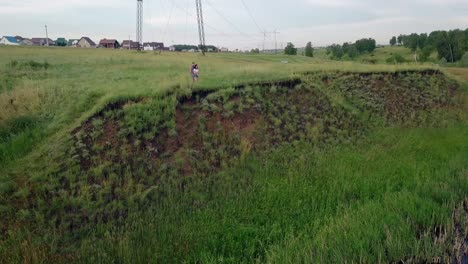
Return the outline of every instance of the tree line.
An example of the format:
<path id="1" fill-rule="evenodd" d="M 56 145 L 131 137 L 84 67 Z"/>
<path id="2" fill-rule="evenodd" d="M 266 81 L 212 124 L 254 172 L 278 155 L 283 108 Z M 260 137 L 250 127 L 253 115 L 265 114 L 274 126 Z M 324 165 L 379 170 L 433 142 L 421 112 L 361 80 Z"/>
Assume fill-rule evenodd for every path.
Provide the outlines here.
<path id="1" fill-rule="evenodd" d="M 327 54 L 332 56 L 333 59 L 342 59 L 343 57 L 354 58 L 361 54 L 373 52 L 376 48 L 376 43 L 375 39 L 369 38 L 364 38 L 352 43 L 346 42 L 342 45 L 338 44 L 334 44 L 328 47 L 327 48 Z"/>
<path id="2" fill-rule="evenodd" d="M 178 44 L 173 46 L 175 50 L 175 51 L 192 50 L 201 50 L 201 48 L 200 46 L 184 44 Z M 207 50 L 211 50 L 215 52 L 219 51 L 218 50 L 218 48 L 213 45 L 205 45 L 204 49 Z"/>
<path id="3" fill-rule="evenodd" d="M 298 49 L 295 47 L 293 43 L 289 42 L 288 42 L 284 50 L 284 54 L 289 55 L 297 55 L 297 53 Z M 314 55 L 314 50 L 311 42 L 308 42 L 305 47 L 303 55 L 309 57 L 313 57 Z"/>
<path id="4" fill-rule="evenodd" d="M 434 31 L 429 34 L 425 33 L 420 34 L 414 33 L 406 35 L 393 36 L 389 42 L 391 46 L 400 45 L 409 48 L 415 53 L 415 57 L 422 61 L 426 61 L 428 59 L 432 52 L 437 51 L 439 59 L 444 60 L 447 62 L 454 62 L 459 61 L 468 50 L 468 29 L 464 30 L 456 29 L 455 30 L 445 31 Z"/>

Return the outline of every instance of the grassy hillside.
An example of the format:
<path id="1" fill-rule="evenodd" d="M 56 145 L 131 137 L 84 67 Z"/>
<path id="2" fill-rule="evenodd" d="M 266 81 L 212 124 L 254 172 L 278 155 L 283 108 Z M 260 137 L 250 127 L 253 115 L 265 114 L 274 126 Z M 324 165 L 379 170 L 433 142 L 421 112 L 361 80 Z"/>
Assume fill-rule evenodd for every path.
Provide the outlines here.
<path id="1" fill-rule="evenodd" d="M 414 62 L 414 54 L 409 48 L 396 46 L 394 47 L 389 46 L 385 46 L 385 47 L 376 48 L 376 50 L 370 54 L 364 54 L 360 56 L 359 55 L 358 61 L 367 62 L 386 63 L 386 60 L 390 57 L 395 54 L 397 54 L 401 55 L 404 59 L 406 61 L 410 62 Z"/>
<path id="2" fill-rule="evenodd" d="M 62 263 L 67 262 L 101 263 L 258 262 L 278 263 L 291 262 L 426 262 L 438 257 L 446 261 L 460 258 L 468 226 L 466 207 L 460 205 L 468 196 L 468 113 L 467 86 L 463 69 L 447 69 L 445 74 L 429 65 L 374 65 L 275 55 L 209 54 L 206 58 L 195 54 L 165 53 L 161 54 L 121 51 L 48 48 L 18 48 L 0 47 L 0 194 L 0 256 L 8 262 Z M 188 72 L 192 60 L 201 66 L 201 82 L 192 85 Z"/>
<path id="3" fill-rule="evenodd" d="M 224 88 L 247 82 L 272 81 L 282 79 L 289 79 L 304 71 L 327 71 L 331 70 L 350 71 L 392 71 L 408 68 L 425 68 L 429 66 L 390 66 L 384 65 L 375 67 L 347 62 L 331 62 L 326 60 L 305 58 L 300 56 L 267 55 L 213 54 L 203 57 L 196 54 L 166 53 L 160 54 L 131 52 L 118 50 L 90 50 L 59 48 L 36 48 L 0 47 L 0 123 L 2 127 L 0 135 L 5 139 L 0 146 L 0 168 L 29 152 L 35 144 L 45 138 L 71 130 L 94 113 L 101 110 L 106 104 L 124 99 L 155 95 L 161 95 L 174 90 L 180 94 L 190 94 L 192 90 Z M 189 66 L 194 60 L 201 66 L 201 82 L 192 85 L 188 72 Z"/>

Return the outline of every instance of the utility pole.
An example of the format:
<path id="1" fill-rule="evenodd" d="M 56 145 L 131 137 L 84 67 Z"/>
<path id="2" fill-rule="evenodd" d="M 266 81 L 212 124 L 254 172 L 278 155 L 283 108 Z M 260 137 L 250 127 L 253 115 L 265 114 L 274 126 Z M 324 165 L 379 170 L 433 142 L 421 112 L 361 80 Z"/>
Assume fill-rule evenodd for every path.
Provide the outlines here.
<path id="1" fill-rule="evenodd" d="M 137 19 L 136 36 L 138 44 L 138 51 L 141 51 L 142 44 L 142 36 L 143 18 L 143 0 L 137 0 Z"/>
<path id="2" fill-rule="evenodd" d="M 275 29 L 272 33 L 274 34 L 275 44 L 275 55 L 277 52 L 277 34 L 279 33 L 281 32 L 279 32 Z"/>
<path id="3" fill-rule="evenodd" d="M 262 51 L 264 54 L 265 50 L 265 46 L 266 36 L 267 33 L 265 29 L 262 33 L 263 33 L 263 38 Z"/>
<path id="4" fill-rule="evenodd" d="M 205 53 L 205 47 L 206 43 L 205 42 L 204 23 L 203 18 L 202 5 L 201 0 L 195 0 L 196 2 L 197 13 L 198 27 L 200 43 L 200 49 L 202 50 L 202 54 L 204 57 Z"/>
<path id="5" fill-rule="evenodd" d="M 47 25 L 45 25 L 46 37 L 46 46 L 49 46 L 49 42 L 48 33 Z"/>

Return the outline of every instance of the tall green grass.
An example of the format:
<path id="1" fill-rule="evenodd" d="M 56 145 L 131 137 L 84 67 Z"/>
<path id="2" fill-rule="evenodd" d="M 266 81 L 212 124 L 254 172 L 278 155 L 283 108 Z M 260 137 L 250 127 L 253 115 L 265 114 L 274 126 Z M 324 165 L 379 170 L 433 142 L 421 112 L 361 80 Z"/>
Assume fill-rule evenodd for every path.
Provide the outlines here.
<path id="1" fill-rule="evenodd" d="M 43 263 L 77 261 L 88 263 L 128 263 L 227 262 L 231 263 L 254 262 L 389 262 L 416 256 L 422 260 L 442 254 L 448 242 L 433 245 L 430 229 L 439 224 L 450 232 L 451 224 L 450 215 L 455 203 L 468 195 L 467 172 L 467 122 L 458 125 L 452 118 L 440 128 L 382 128 L 355 146 L 336 146 L 330 149 L 319 149 L 304 143 L 283 146 L 259 156 L 251 155 L 238 165 L 226 171 L 204 177 L 191 176 L 181 180 L 188 183 L 183 192 L 176 188 L 165 191 L 165 198 L 139 211 L 132 212 L 128 219 L 96 226 L 94 230 L 74 233 L 62 240 L 59 233 L 41 228 L 41 223 L 49 223 L 53 219 L 38 219 L 39 224 L 32 227 L 26 224 L 37 212 L 34 207 L 24 211 L 21 204 L 7 203 L 18 198 L 28 197 L 30 190 L 55 195 L 62 204 L 48 204 L 45 198 L 41 206 L 51 211 L 78 203 L 55 189 L 49 189 L 40 181 L 46 179 L 61 185 L 57 172 L 73 173 L 76 168 L 65 167 L 60 161 L 69 150 L 72 132 L 91 116 L 100 111 L 109 103 L 126 99 L 158 97 L 166 93 L 187 94 L 196 89 L 215 90 L 248 82 L 269 81 L 292 78 L 305 71 L 351 71 L 356 72 L 391 71 L 432 67 L 427 65 L 373 66 L 349 62 L 332 62 L 321 59 L 275 55 L 210 54 L 206 57 L 189 54 L 156 54 L 121 51 L 43 48 L 0 47 L 0 74 L 8 73 L 12 60 L 21 65 L 47 63 L 47 68 L 33 69 L 19 68 L 16 76 L 1 79 L 0 108 L 5 110 L 0 114 L 0 216 L 14 216 L 15 221 L 9 230 L 3 229 L 5 222 L 1 221 L 0 257 L 7 262 L 32 262 Z M 201 65 L 202 80 L 192 85 L 187 72 L 192 60 Z M 325 91 L 332 101 L 351 111 L 356 111 L 336 89 Z M 156 118 L 150 110 L 137 107 L 129 111 L 151 123 Z M 127 121 L 126 125 L 131 133 L 141 130 L 137 125 Z M 153 191 L 163 187 L 155 182 Z M 88 190 L 75 190 L 80 194 Z"/>
<path id="2" fill-rule="evenodd" d="M 112 102 L 174 92 L 188 94 L 195 89 L 214 90 L 252 82 L 271 82 L 277 80 L 292 78 L 301 72 L 320 71 L 355 71 L 359 72 L 380 71 L 393 71 L 405 69 L 420 69 L 433 67 L 429 65 L 369 65 L 350 62 L 335 62 L 317 58 L 313 59 L 301 56 L 271 55 L 255 55 L 216 53 L 203 57 L 197 54 L 183 53 L 168 53 L 156 54 L 149 52 L 143 53 L 121 50 L 52 48 L 24 47 L 5 47 L 0 47 L 0 106 L 0 127 L 4 127 L 10 118 L 21 116 L 39 116 L 45 121 L 39 135 L 32 141 L 16 151 L 11 142 L 0 142 L 0 148 L 10 148 L 9 155 L 15 159 L 20 158 L 29 153 L 26 149 L 31 150 L 46 138 L 74 129 L 82 122 Z M 197 83 L 192 83 L 188 71 L 189 65 L 194 61 L 200 65 L 202 79 Z M 6 166 L 0 159 L 0 168 Z"/>
<path id="3" fill-rule="evenodd" d="M 91 238 L 86 238 L 79 252 L 84 262 L 121 263 L 145 263 L 150 260 L 159 263 L 197 262 L 206 263 L 246 263 L 257 262 L 280 263 L 337 263 L 348 262 L 385 263 L 416 257 L 421 261 L 428 261 L 434 256 L 440 256 L 449 246 L 449 237 L 444 243 L 434 244 L 434 227 L 442 225 L 451 233 L 451 214 L 455 204 L 468 195 L 468 144 L 466 127 L 452 127 L 444 129 L 413 129 L 391 128 L 379 130 L 355 146 L 340 146 L 327 150 L 318 150 L 307 144 L 296 146 L 284 146 L 263 157 L 251 157 L 231 170 L 200 179 L 192 184 L 185 193 L 176 193 L 145 211 L 136 213 L 122 225 L 98 226 Z"/>

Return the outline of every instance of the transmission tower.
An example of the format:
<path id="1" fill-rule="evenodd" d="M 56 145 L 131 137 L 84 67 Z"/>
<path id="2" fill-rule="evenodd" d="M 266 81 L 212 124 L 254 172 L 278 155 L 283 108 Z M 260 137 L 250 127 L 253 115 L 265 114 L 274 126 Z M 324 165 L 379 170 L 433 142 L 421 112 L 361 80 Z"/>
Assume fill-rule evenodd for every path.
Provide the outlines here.
<path id="1" fill-rule="evenodd" d="M 272 32 L 270 32 L 274 34 L 275 48 L 275 52 L 274 52 L 276 55 L 277 51 L 277 34 L 280 33 L 280 31 L 279 33 L 276 29 Z"/>
<path id="2" fill-rule="evenodd" d="M 136 36 L 138 44 L 138 50 L 141 51 L 141 48 L 143 44 L 142 41 L 142 36 L 143 18 L 143 0 L 137 0 L 137 15 L 136 32 Z M 131 42 L 129 45 L 131 46 Z"/>
<path id="3" fill-rule="evenodd" d="M 202 5 L 201 0 L 194 0 L 196 1 L 197 15 L 198 23 L 198 27 L 200 42 L 200 48 L 202 52 L 203 55 L 205 55 L 205 40 L 204 25 L 203 18 Z"/>
<path id="4" fill-rule="evenodd" d="M 47 25 L 45 25 L 46 37 L 46 46 L 49 46 L 49 42 L 48 33 Z"/>

